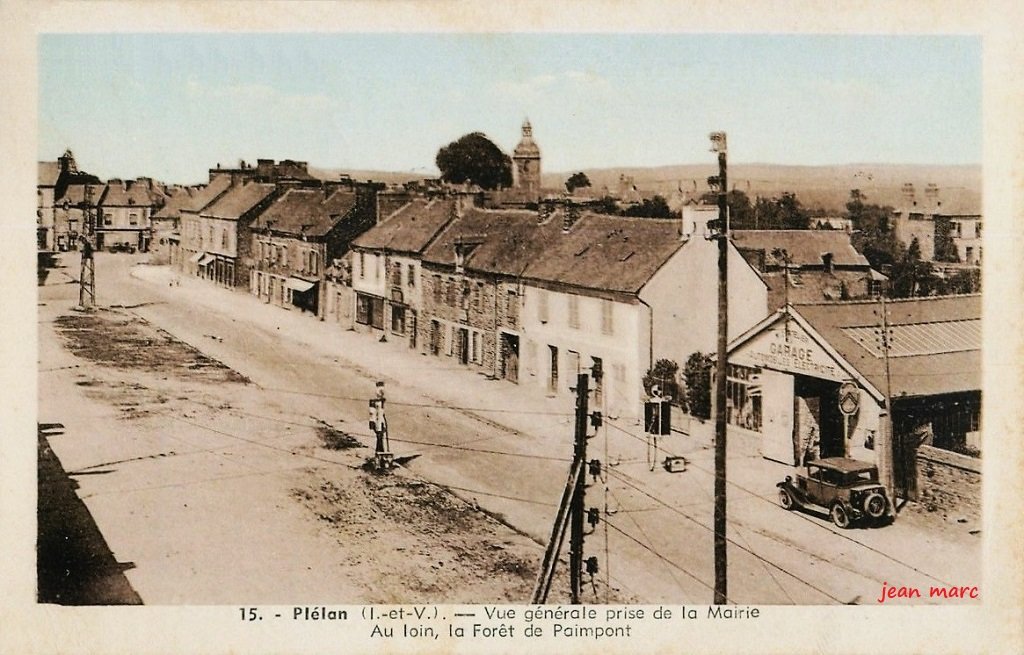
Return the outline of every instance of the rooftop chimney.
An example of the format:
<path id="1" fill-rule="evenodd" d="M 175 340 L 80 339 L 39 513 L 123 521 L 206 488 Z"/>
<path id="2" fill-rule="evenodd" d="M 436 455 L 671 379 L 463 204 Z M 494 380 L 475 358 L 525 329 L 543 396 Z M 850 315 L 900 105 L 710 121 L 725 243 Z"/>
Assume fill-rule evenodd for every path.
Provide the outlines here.
<path id="1" fill-rule="evenodd" d="M 830 274 L 834 273 L 834 257 L 832 252 L 826 252 L 821 254 L 821 258 L 825 271 Z"/>

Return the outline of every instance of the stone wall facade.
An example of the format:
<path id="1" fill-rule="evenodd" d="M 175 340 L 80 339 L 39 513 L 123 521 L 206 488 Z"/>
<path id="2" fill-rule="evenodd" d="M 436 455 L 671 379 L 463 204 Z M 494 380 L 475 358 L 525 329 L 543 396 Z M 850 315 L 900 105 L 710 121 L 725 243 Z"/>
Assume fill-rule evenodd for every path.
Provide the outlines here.
<path id="1" fill-rule="evenodd" d="M 921 445 L 917 453 L 917 473 L 919 501 L 929 511 L 935 511 L 952 518 L 965 518 L 973 522 L 981 519 L 981 460 L 938 448 Z"/>

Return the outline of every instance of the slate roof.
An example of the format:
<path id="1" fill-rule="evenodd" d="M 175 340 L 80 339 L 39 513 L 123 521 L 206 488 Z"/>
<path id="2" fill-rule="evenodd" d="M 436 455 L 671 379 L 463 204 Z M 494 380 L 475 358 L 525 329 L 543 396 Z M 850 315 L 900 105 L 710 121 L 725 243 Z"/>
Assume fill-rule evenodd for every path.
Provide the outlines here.
<path id="1" fill-rule="evenodd" d="M 351 246 L 369 249 L 381 249 L 404 253 L 421 253 L 448 223 L 451 218 L 453 202 L 445 200 L 415 199 L 398 209 L 378 224 L 354 240 Z"/>
<path id="2" fill-rule="evenodd" d="M 102 184 L 71 184 L 66 187 L 60 198 L 55 200 L 55 204 L 61 204 L 66 199 L 71 206 L 85 204 L 85 191 L 87 186 L 92 188 L 92 205 L 96 206 L 100 199 L 106 186 Z"/>
<path id="3" fill-rule="evenodd" d="M 531 262 L 524 277 L 538 280 L 559 282 L 585 288 L 633 293 L 637 293 L 672 255 L 685 244 L 678 237 L 678 221 L 621 217 L 586 212 L 568 233 L 562 233 L 560 222 L 552 221 L 556 229 L 545 243 L 540 257 Z"/>
<path id="4" fill-rule="evenodd" d="M 839 301 L 842 297 L 842 284 L 846 283 L 848 298 L 860 298 L 868 293 L 868 280 L 878 273 L 871 270 L 860 270 L 840 269 L 830 273 L 822 269 L 792 272 L 788 290 L 786 286 L 786 277 L 783 270 L 760 274 L 768 289 L 768 307 L 773 311 L 784 306 L 787 299 L 792 304 L 801 304 L 828 301 Z"/>
<path id="5" fill-rule="evenodd" d="M 678 222 L 583 213 L 567 233 L 562 231 L 563 215 L 560 210 L 540 225 L 536 211 L 490 211 L 475 209 L 466 209 L 462 217 L 452 223 L 424 254 L 424 261 L 449 265 L 454 263 L 456 243 L 476 243 L 464 260 L 464 267 L 469 270 L 601 291 L 636 294 L 663 264 L 683 245 L 677 234 Z"/>
<path id="6" fill-rule="evenodd" d="M 61 174 L 61 170 L 59 162 L 40 161 L 38 164 L 38 186 L 55 186 Z"/>
<path id="7" fill-rule="evenodd" d="M 151 217 L 157 219 L 164 218 L 179 218 L 181 209 L 191 204 L 197 191 L 191 187 L 186 187 L 182 188 L 175 188 L 169 189 L 168 198 L 163 207 Z"/>
<path id="8" fill-rule="evenodd" d="M 143 207 L 158 204 L 158 199 L 162 197 L 161 193 L 151 188 L 146 183 L 130 181 L 126 183 L 122 182 L 108 182 L 99 204 L 103 206 L 136 206 Z"/>
<path id="9" fill-rule="evenodd" d="M 831 252 L 834 266 L 855 266 L 868 268 L 869 264 L 866 258 L 853 247 L 848 233 L 834 230 L 733 230 L 732 235 L 734 245 L 741 250 L 763 250 L 765 254 L 765 263 L 768 268 L 783 267 L 783 262 L 772 255 L 774 249 L 779 248 L 787 251 L 793 265 L 806 266 L 823 266 L 821 254 Z"/>
<path id="10" fill-rule="evenodd" d="M 324 236 L 356 205 L 356 193 L 348 189 L 336 189 L 325 198 L 325 189 L 291 189 L 271 204 L 269 208 L 260 214 L 253 223 L 253 228 L 265 228 L 270 221 L 274 231 L 293 235 Z"/>
<path id="11" fill-rule="evenodd" d="M 218 218 L 238 220 L 241 216 L 250 211 L 274 192 L 277 187 L 273 184 L 258 183 L 253 182 L 234 187 L 221 196 L 203 210 L 201 215 Z"/>
<path id="12" fill-rule="evenodd" d="M 230 188 L 231 184 L 230 176 L 215 176 L 207 185 L 200 187 L 192 197 L 192 202 L 186 205 L 182 205 L 179 211 L 184 211 L 199 212 L 215 200 Z"/>
<path id="13" fill-rule="evenodd" d="M 925 332 L 950 334 L 946 344 L 934 339 L 928 352 L 890 357 L 892 396 L 925 396 L 966 391 L 981 390 L 981 344 L 980 340 L 981 294 L 886 301 L 890 324 L 895 328 L 895 341 L 901 340 L 901 333 Z M 885 360 L 871 344 L 862 345 L 856 341 L 869 331 L 855 328 L 876 328 L 879 324 L 879 301 L 864 301 L 799 305 L 794 308 L 841 356 L 883 393 L 886 387 Z"/>

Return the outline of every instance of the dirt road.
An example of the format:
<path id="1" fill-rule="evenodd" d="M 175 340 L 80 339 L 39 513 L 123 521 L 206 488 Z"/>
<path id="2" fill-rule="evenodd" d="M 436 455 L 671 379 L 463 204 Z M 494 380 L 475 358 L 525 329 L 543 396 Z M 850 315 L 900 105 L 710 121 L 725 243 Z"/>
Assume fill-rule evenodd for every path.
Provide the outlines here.
<path id="1" fill-rule="evenodd" d="M 41 289 L 41 419 L 73 425 L 79 436 L 52 441 L 66 469 L 123 461 L 114 473 L 79 478 L 80 493 L 119 558 L 137 563 L 127 574 L 145 602 L 275 602 L 283 597 L 335 602 L 375 599 L 525 599 L 533 574 L 518 577 L 519 563 L 538 562 L 564 481 L 571 451 L 571 400 L 546 398 L 527 387 L 486 379 L 439 359 L 427 358 L 261 302 L 243 292 L 230 292 L 194 279 L 170 287 L 160 271 L 136 270 L 145 282 L 129 276 L 131 257 L 106 255 L 97 262 L 100 302 L 113 307 L 111 330 L 127 330 L 126 361 L 135 362 L 134 349 L 161 349 L 164 334 L 191 346 L 192 351 L 148 363 L 92 365 L 67 350 L 76 346 L 51 323 L 67 312 L 72 288 L 49 285 Z M 738 603 L 824 604 L 873 602 L 884 581 L 903 585 L 980 584 L 980 541 L 976 525 L 938 525 L 910 512 L 886 529 L 838 531 L 825 520 L 777 508 L 774 485 L 787 471 L 744 450 L 730 440 L 730 599 Z M 710 603 L 713 564 L 711 560 L 712 454 L 698 434 L 676 436 L 666 447 L 689 458 L 687 471 L 676 475 L 648 468 L 640 429 L 622 420 L 607 422 L 591 445 L 608 464 L 606 479 L 588 489 L 588 504 L 608 511 L 586 547 L 603 562 L 594 600 L 619 597 L 654 602 Z M 407 474 L 447 487 L 484 522 L 474 531 L 445 531 L 433 509 L 416 529 L 400 510 L 415 503 L 410 495 L 384 512 L 369 511 L 398 489 L 366 487 L 356 471 L 366 450 L 324 448 L 323 426 L 369 445 L 365 404 L 379 378 L 387 382 L 392 448 L 410 457 Z M 347 495 L 361 488 L 369 504 L 354 514 L 369 521 L 357 530 L 335 513 L 338 504 L 360 506 Z M 208 379 L 202 356 L 230 368 L 240 379 Z M 516 528 L 500 539 L 488 533 L 491 515 Z M 132 337 L 134 319 L 146 319 L 154 334 Z M 473 561 L 468 552 L 492 551 L 489 565 Z M 473 580 L 494 570 L 495 584 L 480 586 Z M 444 543 L 448 555 L 425 555 Z"/>

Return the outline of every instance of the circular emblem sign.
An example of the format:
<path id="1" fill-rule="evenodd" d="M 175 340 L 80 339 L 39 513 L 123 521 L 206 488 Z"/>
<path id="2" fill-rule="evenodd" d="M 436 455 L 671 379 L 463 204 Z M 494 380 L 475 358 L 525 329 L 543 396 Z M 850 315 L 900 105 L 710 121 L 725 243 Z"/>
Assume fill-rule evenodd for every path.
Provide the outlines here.
<path id="1" fill-rule="evenodd" d="M 859 407 L 859 390 L 857 386 L 850 382 L 844 382 L 840 387 L 838 396 L 839 400 L 839 408 L 842 413 L 849 416 L 856 413 Z"/>

